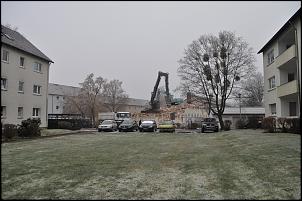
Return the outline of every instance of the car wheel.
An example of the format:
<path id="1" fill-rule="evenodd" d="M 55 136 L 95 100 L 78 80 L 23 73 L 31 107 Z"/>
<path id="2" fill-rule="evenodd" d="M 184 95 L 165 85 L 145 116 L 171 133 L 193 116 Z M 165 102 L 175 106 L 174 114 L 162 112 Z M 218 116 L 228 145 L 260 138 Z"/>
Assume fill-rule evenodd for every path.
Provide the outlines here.
<path id="1" fill-rule="evenodd" d="M 118 131 L 121 132 L 120 128 Z"/>

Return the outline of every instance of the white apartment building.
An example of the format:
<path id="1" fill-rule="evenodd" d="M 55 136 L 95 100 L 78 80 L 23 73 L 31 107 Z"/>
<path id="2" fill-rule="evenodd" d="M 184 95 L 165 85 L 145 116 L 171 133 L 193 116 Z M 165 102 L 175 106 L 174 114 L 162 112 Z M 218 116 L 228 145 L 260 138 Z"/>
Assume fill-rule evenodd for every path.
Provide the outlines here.
<path id="1" fill-rule="evenodd" d="M 4 26 L 1 26 L 1 43 L 2 41 L 1 50 L 1 124 L 21 124 L 21 121 L 31 117 L 41 118 L 41 127 L 47 127 L 47 113 L 48 115 L 47 106 L 47 100 L 50 63 L 54 62 L 44 54 L 23 36 L 19 33 Z"/>
<path id="2" fill-rule="evenodd" d="M 300 117 L 301 93 L 301 18 L 300 20 L 301 13 L 299 9 L 281 28 L 264 46 L 258 53 L 263 53 L 264 85 L 264 96 L 265 116 L 288 117 Z"/>
<path id="3" fill-rule="evenodd" d="M 81 89 L 78 87 L 49 83 L 48 98 L 48 113 L 51 114 L 61 114 L 66 113 L 64 110 L 68 97 L 73 96 L 77 96 L 79 93 Z M 128 98 L 125 103 L 119 107 L 119 111 L 128 112 L 133 113 L 140 112 L 145 108 L 148 103 L 148 100 L 129 98 Z M 110 112 L 110 110 L 104 106 L 101 108 L 102 112 Z M 99 97 L 104 104 L 108 103 L 106 99 Z"/>

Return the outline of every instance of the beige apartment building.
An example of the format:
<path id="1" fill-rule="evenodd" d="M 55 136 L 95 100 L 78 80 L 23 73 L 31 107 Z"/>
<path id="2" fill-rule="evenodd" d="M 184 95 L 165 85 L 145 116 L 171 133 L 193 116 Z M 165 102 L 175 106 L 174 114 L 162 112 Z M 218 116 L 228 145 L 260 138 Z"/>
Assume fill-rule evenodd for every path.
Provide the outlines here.
<path id="1" fill-rule="evenodd" d="M 265 116 L 288 117 L 300 117 L 301 93 L 301 18 L 300 8 L 280 29 L 264 46 L 258 53 L 263 53 L 264 85 L 264 96 Z"/>
<path id="2" fill-rule="evenodd" d="M 2 41 L 1 50 L 1 124 L 21 124 L 21 121 L 30 118 L 41 118 L 41 127 L 47 127 L 47 97 L 48 93 L 49 71 L 50 63 L 54 62 L 44 54 L 21 34 L 4 26 L 1 26 L 1 43 Z"/>

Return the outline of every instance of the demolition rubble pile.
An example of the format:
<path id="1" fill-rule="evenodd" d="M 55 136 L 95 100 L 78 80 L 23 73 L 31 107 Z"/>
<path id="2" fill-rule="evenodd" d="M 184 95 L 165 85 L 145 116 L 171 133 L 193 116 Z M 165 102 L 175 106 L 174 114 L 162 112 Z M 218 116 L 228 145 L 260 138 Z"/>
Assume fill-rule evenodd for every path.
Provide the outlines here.
<path id="1" fill-rule="evenodd" d="M 203 116 L 201 117 L 206 117 L 208 116 L 206 104 L 198 102 L 190 103 L 185 102 L 178 105 L 172 105 L 169 107 L 161 107 L 159 111 L 155 112 L 147 113 L 135 113 L 131 116 L 137 121 L 142 120 L 155 120 L 156 122 L 160 122 L 166 120 L 174 120 L 175 123 L 183 124 L 187 122 L 188 117 L 189 115 L 194 113 L 198 113 Z"/>

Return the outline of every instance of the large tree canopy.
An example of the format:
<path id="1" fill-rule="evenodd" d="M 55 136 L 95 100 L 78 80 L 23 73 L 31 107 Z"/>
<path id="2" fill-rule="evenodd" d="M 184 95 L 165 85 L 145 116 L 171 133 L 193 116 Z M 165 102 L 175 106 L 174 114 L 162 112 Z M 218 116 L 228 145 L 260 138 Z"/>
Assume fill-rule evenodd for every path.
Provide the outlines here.
<path id="1" fill-rule="evenodd" d="M 201 96 L 206 97 L 209 103 L 210 109 L 213 114 L 218 116 L 222 129 L 224 126 L 222 119 L 222 115 L 224 111 L 226 101 L 232 92 L 233 87 L 235 86 L 240 79 L 245 79 L 249 74 L 255 70 L 254 63 L 255 59 L 253 51 L 245 41 L 240 37 L 235 36 L 235 33 L 227 31 L 221 31 L 218 36 L 210 35 L 202 35 L 198 40 L 194 40 L 185 50 L 183 58 L 179 60 L 179 64 L 178 73 L 184 83 L 189 87 L 191 92 Z"/>

